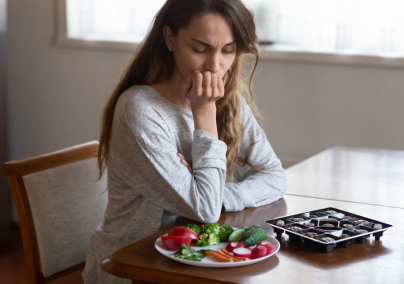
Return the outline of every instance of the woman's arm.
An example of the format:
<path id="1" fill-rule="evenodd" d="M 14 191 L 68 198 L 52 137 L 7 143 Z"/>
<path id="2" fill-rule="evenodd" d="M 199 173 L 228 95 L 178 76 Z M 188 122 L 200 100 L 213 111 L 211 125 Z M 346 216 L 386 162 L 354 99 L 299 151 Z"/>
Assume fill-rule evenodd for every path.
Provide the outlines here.
<path id="1" fill-rule="evenodd" d="M 240 156 L 245 158 L 246 152 L 250 145 L 248 160 L 251 164 L 264 171 L 258 172 L 246 164 L 243 166 L 235 166 L 234 175 L 239 183 L 226 183 L 223 198 L 223 202 L 226 212 L 239 211 L 247 207 L 257 207 L 271 203 L 283 197 L 287 187 L 286 175 L 280 161 L 277 157 L 268 141 L 264 132 L 257 122 L 248 105 L 243 101 L 241 119 L 244 125 L 245 129 L 243 140 L 240 151 Z"/>
<path id="2" fill-rule="evenodd" d="M 138 186 L 144 198 L 153 198 L 150 202 L 158 203 L 162 208 L 173 213 L 195 220 L 206 223 L 215 222 L 219 219 L 222 206 L 222 199 L 225 182 L 226 168 L 226 144 L 216 138 L 210 133 L 200 130 L 194 131 L 194 138 L 191 151 L 194 175 L 190 173 L 187 168 L 182 165 L 177 155 L 178 149 L 172 133 L 164 120 L 153 108 L 142 105 L 128 112 L 133 114 L 126 119 L 134 139 L 133 148 L 133 159 L 137 171 L 154 186 L 153 192 L 149 192 Z M 157 190 L 159 198 L 155 198 Z"/>

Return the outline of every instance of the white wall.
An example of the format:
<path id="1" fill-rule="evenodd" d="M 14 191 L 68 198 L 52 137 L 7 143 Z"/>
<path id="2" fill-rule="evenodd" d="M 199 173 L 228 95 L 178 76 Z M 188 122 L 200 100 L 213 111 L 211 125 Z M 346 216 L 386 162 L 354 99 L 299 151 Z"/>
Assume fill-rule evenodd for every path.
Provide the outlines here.
<path id="1" fill-rule="evenodd" d="M 98 138 L 101 110 L 113 86 L 124 67 L 129 54 L 122 52 L 115 52 L 66 49 L 54 46 L 53 41 L 56 20 L 54 2 L 50 0 L 40 1 L 12 0 L 9 4 L 9 51 L 8 105 L 10 158 L 14 159 L 32 156 Z M 292 162 L 299 161 L 327 148 L 339 145 L 360 147 L 383 148 L 404 150 L 404 134 L 403 130 L 404 114 L 404 70 L 318 65 L 261 61 L 259 65 L 255 81 L 255 89 L 258 96 L 257 102 L 265 120 L 264 127 L 270 140 L 279 156 Z"/>

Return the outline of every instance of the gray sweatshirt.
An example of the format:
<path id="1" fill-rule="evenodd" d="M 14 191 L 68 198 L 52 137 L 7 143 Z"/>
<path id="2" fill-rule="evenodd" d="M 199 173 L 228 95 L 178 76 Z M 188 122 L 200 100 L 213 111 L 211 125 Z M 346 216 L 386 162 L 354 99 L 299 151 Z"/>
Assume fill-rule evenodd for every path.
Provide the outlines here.
<path id="1" fill-rule="evenodd" d="M 226 157 L 227 145 L 209 133 L 201 130 L 195 130 L 192 112 L 170 102 L 149 86 L 133 86 L 121 95 L 115 108 L 110 146 L 110 158 L 107 166 L 108 178 L 108 204 L 105 212 L 104 223 L 99 226 L 91 238 L 88 250 L 86 264 L 83 274 L 85 283 L 131 283 L 127 280 L 110 275 L 101 269 L 100 262 L 117 250 L 152 234 L 174 223 L 183 217 L 206 223 L 216 222 L 219 218 L 223 204 L 226 212 L 239 211 L 249 207 L 257 207 L 271 203 L 281 198 L 286 190 L 286 176 L 280 162 L 269 143 L 264 132 L 255 119 L 248 105 L 244 103 L 241 107 L 241 117 L 245 130 L 239 156 L 244 158 L 247 148 L 253 143 L 248 160 L 255 166 L 264 170 L 258 173 L 247 165 L 241 166 L 236 165 L 234 171 L 235 183 L 226 183 Z M 181 164 L 177 153 L 183 154 L 188 161 L 192 163 L 193 175 Z"/>

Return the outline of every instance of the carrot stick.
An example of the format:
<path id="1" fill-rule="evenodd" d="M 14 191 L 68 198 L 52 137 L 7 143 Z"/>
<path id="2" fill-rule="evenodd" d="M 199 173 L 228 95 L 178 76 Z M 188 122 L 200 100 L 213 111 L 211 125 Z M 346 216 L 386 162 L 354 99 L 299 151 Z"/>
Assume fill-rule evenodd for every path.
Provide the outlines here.
<path id="1" fill-rule="evenodd" d="M 229 256 L 230 256 L 230 254 L 226 249 L 222 248 L 221 251 L 225 254 Z"/>
<path id="2" fill-rule="evenodd" d="M 234 262 L 240 262 L 244 260 L 238 259 L 235 257 L 231 255 L 227 255 L 222 252 L 217 251 L 218 254 L 224 256 L 224 257 L 228 257 L 232 259 L 233 259 Z"/>
<path id="3" fill-rule="evenodd" d="M 233 262 L 233 259 L 232 258 L 221 255 L 216 252 L 208 252 L 205 254 L 213 256 L 215 259 L 221 262 Z"/>
<path id="4" fill-rule="evenodd" d="M 211 256 L 212 256 L 217 260 L 221 262 L 233 262 L 233 259 L 229 257 L 226 257 L 217 253 L 218 252 L 206 252 L 206 255 Z"/>
<path id="5" fill-rule="evenodd" d="M 222 253 L 224 253 L 226 255 L 235 259 L 246 261 L 250 259 L 246 257 L 238 257 L 230 254 L 227 250 L 223 249 L 221 249 Z"/>

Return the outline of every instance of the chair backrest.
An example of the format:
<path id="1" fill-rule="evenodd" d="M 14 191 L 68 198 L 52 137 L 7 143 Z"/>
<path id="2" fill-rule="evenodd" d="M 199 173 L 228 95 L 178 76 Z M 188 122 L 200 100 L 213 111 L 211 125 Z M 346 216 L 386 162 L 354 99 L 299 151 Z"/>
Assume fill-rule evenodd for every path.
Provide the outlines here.
<path id="1" fill-rule="evenodd" d="M 107 203 L 107 187 L 106 172 L 97 182 L 97 164 L 98 142 L 94 141 L 55 152 L 31 158 L 5 163 L 2 167 L 2 171 L 9 178 L 18 214 L 23 242 L 28 278 L 28 283 L 45 283 L 84 267 L 89 240 L 98 225 L 103 222 L 103 217 Z"/>

